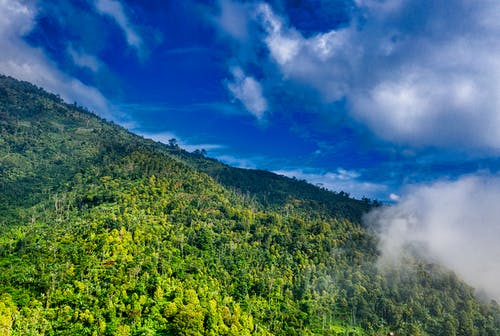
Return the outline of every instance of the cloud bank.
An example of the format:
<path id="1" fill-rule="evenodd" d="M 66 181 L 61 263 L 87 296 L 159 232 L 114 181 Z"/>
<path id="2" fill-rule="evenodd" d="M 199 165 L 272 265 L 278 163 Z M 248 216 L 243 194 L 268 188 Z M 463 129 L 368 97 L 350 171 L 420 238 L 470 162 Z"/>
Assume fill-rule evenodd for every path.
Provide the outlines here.
<path id="1" fill-rule="evenodd" d="M 347 114 L 368 126 L 378 137 L 395 143 L 417 147 L 433 146 L 447 148 L 482 149 L 496 153 L 500 148 L 500 41 L 500 3 L 494 0 L 472 1 L 452 1 L 425 3 L 417 0 L 405 1 L 394 0 L 388 1 L 358 0 L 351 11 L 350 21 L 336 28 L 305 35 L 289 21 L 286 14 L 280 14 L 266 2 L 254 3 L 251 11 L 245 14 L 234 2 L 224 0 L 222 8 L 240 17 L 239 22 L 253 21 L 261 29 L 253 29 L 253 40 L 242 39 L 244 28 L 222 18 L 218 24 L 239 44 L 259 45 L 267 50 L 267 55 L 262 56 L 261 48 L 254 48 L 257 57 L 276 66 L 262 66 L 265 83 L 285 82 L 289 90 L 297 90 L 296 83 L 320 93 L 323 104 L 328 105 L 334 102 L 346 101 Z"/>
<path id="2" fill-rule="evenodd" d="M 428 185 L 415 186 L 408 190 L 407 196 L 402 197 L 398 204 L 372 211 L 366 218 L 366 222 L 379 228 L 381 241 L 380 247 L 382 254 L 381 263 L 398 263 L 401 255 L 410 248 L 431 261 L 441 263 L 454 271 L 476 289 L 486 292 L 493 299 L 500 300 L 500 289 L 497 284 L 500 277 L 500 245 L 498 241 L 500 234 L 500 176 L 476 175 L 463 177 L 456 181 L 438 182 Z"/>

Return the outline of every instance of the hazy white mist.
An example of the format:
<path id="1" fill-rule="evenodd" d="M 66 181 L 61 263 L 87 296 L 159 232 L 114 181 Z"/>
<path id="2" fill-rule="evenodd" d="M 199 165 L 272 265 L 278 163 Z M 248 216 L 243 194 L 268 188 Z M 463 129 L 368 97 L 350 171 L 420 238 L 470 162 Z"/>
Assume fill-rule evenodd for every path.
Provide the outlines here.
<path id="1" fill-rule="evenodd" d="M 380 235 L 381 264 L 398 263 L 403 252 L 409 247 L 416 249 L 419 255 L 442 264 L 452 270 L 477 290 L 483 291 L 492 299 L 500 300 L 500 286 L 498 286 L 500 277 L 500 176 L 481 175 L 463 177 L 456 181 L 448 181 L 411 187 L 397 204 L 372 211 L 366 218 L 369 223 L 378 227 Z"/>

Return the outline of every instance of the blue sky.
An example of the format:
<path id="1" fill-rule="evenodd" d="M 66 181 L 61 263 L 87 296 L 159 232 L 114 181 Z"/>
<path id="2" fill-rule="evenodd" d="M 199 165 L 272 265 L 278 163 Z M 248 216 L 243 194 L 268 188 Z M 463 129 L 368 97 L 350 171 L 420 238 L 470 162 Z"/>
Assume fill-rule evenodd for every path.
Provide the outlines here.
<path id="1" fill-rule="evenodd" d="M 445 180 L 454 181 L 470 175 L 496 175 L 500 167 L 500 3 L 493 1 L 344 0 L 203 1 L 73 0 L 40 1 L 0 0 L 0 72 L 34 83 L 60 95 L 69 102 L 75 101 L 139 134 L 164 142 L 175 136 L 188 151 L 204 147 L 210 156 L 235 166 L 265 169 L 307 180 L 334 190 L 343 190 L 357 197 L 366 196 L 383 200 L 396 200 L 409 186 Z"/>

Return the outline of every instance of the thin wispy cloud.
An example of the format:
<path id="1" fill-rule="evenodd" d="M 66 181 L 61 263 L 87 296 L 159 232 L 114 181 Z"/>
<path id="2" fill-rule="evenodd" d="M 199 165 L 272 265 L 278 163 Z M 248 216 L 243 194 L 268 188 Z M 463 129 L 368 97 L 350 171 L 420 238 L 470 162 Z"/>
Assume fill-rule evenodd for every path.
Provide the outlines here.
<path id="1" fill-rule="evenodd" d="M 0 44 L 2 48 L 0 55 L 0 73 L 6 74 L 19 79 L 28 81 L 42 87 L 51 92 L 59 94 L 65 100 L 71 103 L 75 101 L 104 116 L 110 116 L 110 106 L 106 98 L 96 89 L 83 83 L 77 79 L 71 77 L 60 71 L 57 67 L 40 49 L 32 47 L 24 40 L 24 36 L 34 28 L 37 8 L 22 1 L 10 0 L 0 0 Z"/>
<path id="2" fill-rule="evenodd" d="M 243 41 L 247 40 L 249 37 L 249 21 L 248 16 L 249 6 L 243 3 L 230 0 L 218 0 L 219 12 L 216 16 L 212 17 L 213 22 L 223 31 L 227 33 L 236 39 Z"/>
<path id="3" fill-rule="evenodd" d="M 98 72 L 102 65 L 102 63 L 94 56 L 86 53 L 75 49 L 73 46 L 69 46 L 67 51 L 75 65 L 80 66 L 78 67 L 86 68 L 94 72 Z"/>
<path id="4" fill-rule="evenodd" d="M 97 0 L 95 3 L 96 8 L 99 13 L 111 17 L 121 29 L 125 36 L 128 45 L 134 48 L 140 54 L 143 47 L 143 40 L 136 30 L 137 29 L 133 26 L 125 12 L 123 5 L 119 1 L 115 0 Z"/>
<path id="5" fill-rule="evenodd" d="M 297 168 L 298 169 L 274 170 L 273 172 L 284 176 L 297 178 L 327 189 L 333 191 L 338 192 L 342 191 L 350 193 L 354 197 L 358 198 L 376 196 L 383 198 L 388 198 L 384 195 L 387 193 L 387 186 L 380 184 L 368 182 L 363 180 L 361 174 L 357 172 L 339 168 L 335 171 L 330 171 L 322 172 L 317 169 Z"/>
<path id="6" fill-rule="evenodd" d="M 200 143 L 188 139 L 184 139 L 172 132 L 166 132 L 168 131 L 160 132 L 145 132 L 137 129 L 133 131 L 137 134 L 149 139 L 166 144 L 170 143 L 171 139 L 175 139 L 176 143 L 183 149 L 187 151 L 192 152 L 198 150 L 203 150 L 210 151 L 223 149 L 225 146 L 217 144 Z"/>
<path id="7" fill-rule="evenodd" d="M 146 111 L 152 111 L 170 113 L 191 113 L 211 111 L 211 112 L 229 115 L 246 115 L 246 112 L 236 107 L 232 103 L 224 101 L 212 101 L 210 102 L 204 102 L 188 104 L 176 105 L 165 103 L 157 103 L 153 104 L 149 103 L 123 103 L 119 105 L 119 108 L 125 111 L 140 113 Z"/>
<path id="8" fill-rule="evenodd" d="M 220 161 L 228 165 L 239 168 L 248 169 L 258 169 L 259 163 L 260 162 L 266 161 L 266 159 L 261 157 L 255 158 L 257 157 L 249 158 L 244 158 L 229 154 L 224 154 L 220 155 L 216 155 L 215 158 Z"/>

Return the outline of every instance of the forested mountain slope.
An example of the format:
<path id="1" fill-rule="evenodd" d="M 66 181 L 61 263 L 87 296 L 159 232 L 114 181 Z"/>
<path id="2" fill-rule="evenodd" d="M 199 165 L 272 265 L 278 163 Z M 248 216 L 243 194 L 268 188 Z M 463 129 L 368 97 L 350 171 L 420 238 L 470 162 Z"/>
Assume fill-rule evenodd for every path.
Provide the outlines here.
<path id="1" fill-rule="evenodd" d="M 376 200 L 363 199 L 362 201 L 351 198 L 348 194 L 342 191 L 338 192 L 332 192 L 301 180 L 294 179 L 262 170 L 235 168 L 209 158 L 179 150 L 171 152 L 199 171 L 206 173 L 227 188 L 236 190 L 240 194 L 247 195 L 265 207 L 276 209 L 282 207 L 292 199 L 300 200 L 304 210 L 319 210 L 327 213 L 332 216 L 348 218 L 352 221 L 359 223 L 363 213 L 367 212 L 373 205 L 378 205 Z"/>
<path id="2" fill-rule="evenodd" d="M 15 190 L 15 202 L 36 202 L 35 194 L 54 191 L 77 172 L 113 161 L 136 149 L 142 148 L 169 155 L 171 159 L 175 158 L 199 171 L 210 175 L 225 187 L 246 195 L 264 206 L 277 208 L 286 204 L 291 198 L 303 201 L 304 205 L 315 208 L 321 208 L 333 215 L 347 217 L 358 222 L 362 214 L 370 208 L 369 200 L 361 201 L 350 198 L 346 193 L 334 193 L 300 181 L 265 171 L 235 168 L 195 153 L 189 153 L 176 146 L 163 145 L 134 135 L 120 127 L 106 122 L 83 108 L 72 105 L 63 104 L 59 97 L 48 93 L 29 84 L 0 75 L 0 91 L 2 138 L 0 143 L 6 151 L 0 159 L 5 191 L 2 196 L 4 201 L 13 200 L 11 192 Z"/>
<path id="3" fill-rule="evenodd" d="M 267 172 L 236 169 L 172 146 L 161 145 L 134 135 L 27 83 L 0 76 L 0 331 L 0 335 L 353 335 L 385 335 L 391 330 L 403 335 L 500 335 L 499 305 L 482 303 L 475 298 L 472 290 L 449 271 L 409 258 L 410 267 L 381 273 L 375 265 L 377 258 L 376 237 L 360 224 L 360 216 L 371 204 Z"/>

